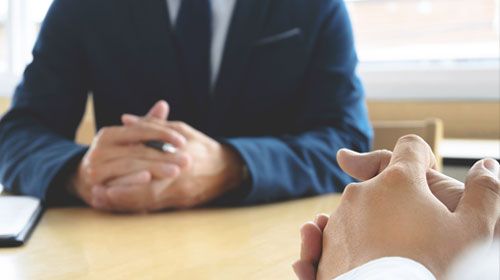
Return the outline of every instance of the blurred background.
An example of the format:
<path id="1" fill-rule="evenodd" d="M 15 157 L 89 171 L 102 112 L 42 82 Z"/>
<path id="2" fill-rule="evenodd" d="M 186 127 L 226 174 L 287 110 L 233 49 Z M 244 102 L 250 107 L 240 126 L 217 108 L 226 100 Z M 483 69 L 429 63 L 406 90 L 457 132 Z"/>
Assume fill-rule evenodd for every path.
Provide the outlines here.
<path id="1" fill-rule="evenodd" d="M 361 61 L 367 63 L 414 63 L 486 62 L 490 60 L 498 64 L 499 52 L 499 0 L 346 0 L 350 12 L 356 36 L 358 50 Z M 0 73 L 18 74 L 30 59 L 30 52 L 41 23 L 52 0 L 0 0 Z"/>
<path id="2" fill-rule="evenodd" d="M 377 121 L 423 120 L 431 118 L 440 118 L 444 125 L 444 139 L 439 146 L 445 163 L 445 172 L 462 180 L 465 168 L 472 160 L 486 156 L 500 158 L 500 90 L 499 55 L 500 51 L 499 34 L 499 0 L 347 0 L 355 34 L 360 63 L 359 72 L 366 88 L 368 106 L 371 119 Z M 0 116 L 9 104 L 14 88 L 25 66 L 31 59 L 30 53 L 40 25 L 52 0 L 0 0 Z"/>

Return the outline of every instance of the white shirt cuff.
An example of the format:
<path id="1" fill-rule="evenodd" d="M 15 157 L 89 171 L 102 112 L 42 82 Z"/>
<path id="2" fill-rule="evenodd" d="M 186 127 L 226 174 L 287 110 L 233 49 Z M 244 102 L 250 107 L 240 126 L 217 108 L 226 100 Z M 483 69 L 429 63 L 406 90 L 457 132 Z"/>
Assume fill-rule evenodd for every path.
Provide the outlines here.
<path id="1" fill-rule="evenodd" d="M 334 280 L 355 280 L 359 279 L 368 280 L 402 280 L 400 279 L 409 280 L 436 280 L 435 276 L 423 265 L 411 259 L 400 257 L 386 257 L 374 260 L 369 262 L 335 278 Z"/>

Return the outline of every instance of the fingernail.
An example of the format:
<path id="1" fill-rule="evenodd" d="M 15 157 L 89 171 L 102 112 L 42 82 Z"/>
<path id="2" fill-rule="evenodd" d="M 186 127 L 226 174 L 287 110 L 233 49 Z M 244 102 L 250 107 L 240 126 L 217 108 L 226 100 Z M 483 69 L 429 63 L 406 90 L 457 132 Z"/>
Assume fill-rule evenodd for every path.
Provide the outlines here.
<path id="1" fill-rule="evenodd" d="M 292 269 L 297 273 L 297 272 L 299 268 L 299 261 L 295 261 L 292 265 Z"/>
<path id="2" fill-rule="evenodd" d="M 163 100 L 159 100 L 156 104 L 161 104 L 161 106 L 169 107 L 167 106 L 169 106 L 167 101 Z"/>
<path id="3" fill-rule="evenodd" d="M 339 150 L 338 153 L 345 153 L 350 156 L 353 156 L 361 154 L 353 150 L 347 148 L 343 148 Z"/>
<path id="4" fill-rule="evenodd" d="M 184 147 L 187 143 L 187 139 L 185 137 L 181 136 L 177 137 L 177 142 L 178 140 L 179 147 Z"/>
<path id="5" fill-rule="evenodd" d="M 318 224 L 318 222 L 320 218 L 321 214 L 317 214 L 314 220 L 314 223 L 317 224 Z"/>
<path id="6" fill-rule="evenodd" d="M 345 148 L 342 148 L 337 151 L 339 152 L 347 152 L 345 153 L 353 152 L 349 149 Z"/>
<path id="7" fill-rule="evenodd" d="M 484 167 L 494 174 L 496 176 L 500 175 L 499 173 L 500 169 L 500 165 L 499 164 L 496 160 L 492 159 L 485 159 L 483 162 Z"/>
<path id="8" fill-rule="evenodd" d="M 306 234 L 305 232 L 305 228 L 308 223 L 310 223 L 312 222 L 308 222 L 304 224 L 303 224 L 300 229 L 301 240 L 304 240 Z"/>

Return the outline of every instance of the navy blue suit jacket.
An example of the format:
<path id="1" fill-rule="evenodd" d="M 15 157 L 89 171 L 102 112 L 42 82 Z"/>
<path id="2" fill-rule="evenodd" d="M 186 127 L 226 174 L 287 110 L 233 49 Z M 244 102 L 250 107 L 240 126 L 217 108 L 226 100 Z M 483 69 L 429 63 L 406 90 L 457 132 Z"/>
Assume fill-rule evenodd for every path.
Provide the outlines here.
<path id="1" fill-rule="evenodd" d="M 0 179 L 8 191 L 39 197 L 51 204 L 69 203 L 71 199 L 64 188 L 87 148 L 74 143 L 75 132 L 83 115 L 88 93 L 92 91 L 97 128 L 119 124 L 122 113 L 142 115 L 159 99 L 167 100 L 172 107 L 171 118 L 185 122 L 214 138 L 231 146 L 241 155 L 250 172 L 251 180 L 237 192 L 226 195 L 221 201 L 237 204 L 260 203 L 343 190 L 352 179 L 341 171 L 336 161 L 336 151 L 343 147 L 366 152 L 369 148 L 371 130 L 367 117 L 362 86 L 355 73 L 357 61 L 349 18 L 343 0 L 238 0 L 230 27 L 220 72 L 212 97 L 191 92 L 189 84 L 196 83 L 185 78 L 180 68 L 181 63 L 170 25 L 165 0 L 55 0 L 46 16 L 33 52 L 34 60 L 27 68 L 14 96 L 12 107 L 0 122 Z"/>

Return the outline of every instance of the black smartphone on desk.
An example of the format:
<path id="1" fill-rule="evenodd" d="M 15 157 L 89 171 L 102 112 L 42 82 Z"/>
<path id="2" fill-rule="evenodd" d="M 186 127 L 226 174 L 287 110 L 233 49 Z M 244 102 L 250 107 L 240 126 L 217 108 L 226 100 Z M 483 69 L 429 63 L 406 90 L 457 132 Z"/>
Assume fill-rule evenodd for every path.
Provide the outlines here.
<path id="1" fill-rule="evenodd" d="M 32 197 L 20 196 L 0 195 L 0 247 L 15 247 L 23 245 L 29 238 L 33 230 L 36 226 L 43 212 L 43 207 L 40 200 Z"/>

